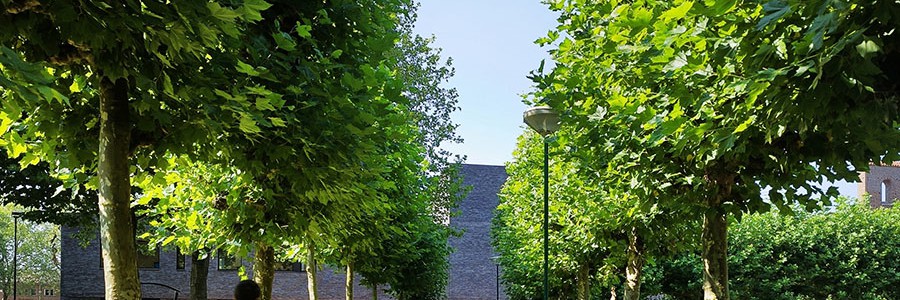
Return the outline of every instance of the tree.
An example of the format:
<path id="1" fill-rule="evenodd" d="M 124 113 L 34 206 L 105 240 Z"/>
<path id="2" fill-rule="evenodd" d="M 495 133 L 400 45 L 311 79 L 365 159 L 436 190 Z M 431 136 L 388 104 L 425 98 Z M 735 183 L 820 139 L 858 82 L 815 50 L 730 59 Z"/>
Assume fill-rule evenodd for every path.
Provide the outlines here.
<path id="1" fill-rule="evenodd" d="M 615 166 L 625 162 L 602 146 L 573 147 L 584 133 L 573 127 L 565 126 L 551 139 L 551 185 L 550 216 L 552 275 L 560 280 L 551 280 L 551 293 L 560 297 L 583 299 L 598 297 L 602 287 L 614 287 L 625 279 L 625 298 L 630 299 L 639 298 L 641 270 L 646 259 L 663 256 L 690 245 L 692 235 L 688 231 L 692 227 L 679 221 L 679 213 L 667 210 L 653 198 L 649 198 L 631 186 L 632 179 L 625 173 L 619 173 Z M 539 137 L 532 133 L 526 133 L 521 137 L 512 162 L 507 168 L 509 177 L 501 192 L 501 201 L 492 231 L 492 242 L 500 255 L 500 263 L 504 268 L 504 281 L 511 296 L 515 298 L 536 298 L 542 293 L 535 283 L 540 281 L 540 230 L 536 230 L 541 218 L 533 208 L 541 197 L 543 153 Z"/>
<path id="2" fill-rule="evenodd" d="M 14 249 L 14 223 L 11 216 L 11 212 L 16 209 L 11 205 L 3 205 L 0 209 L 0 246 L 0 285 L 4 291 L 3 299 L 8 299 L 13 290 L 13 258 L 14 250 L 18 251 L 17 264 L 17 271 L 18 291 L 24 291 L 25 287 L 51 289 L 58 290 L 60 274 L 60 252 L 59 227 L 56 225 L 32 221 L 25 219 L 18 220 L 18 249 Z"/>
<path id="3" fill-rule="evenodd" d="M 651 182 L 669 190 L 689 187 L 677 201 L 703 215 L 702 248 L 705 299 L 728 299 L 727 242 L 727 215 L 769 210 L 767 202 L 787 211 L 795 201 L 807 210 L 828 204 L 836 189 L 825 191 L 811 183 L 823 180 L 855 179 L 857 170 L 865 170 L 870 161 L 889 161 L 898 159 L 896 87 L 898 73 L 887 68 L 897 64 L 897 39 L 891 32 L 898 22 L 896 4 L 890 1 L 876 1 L 863 5 L 854 1 L 704 1 L 657 1 L 588 3 L 569 1 L 551 3 L 551 8 L 563 12 L 560 26 L 539 42 L 545 44 L 561 39 L 553 55 L 557 63 L 550 75 L 536 74 L 540 92 L 554 108 L 568 113 L 563 118 L 599 136 L 609 127 L 622 128 L 615 133 L 635 143 L 623 143 L 615 149 L 624 156 L 643 157 L 640 164 L 624 169 L 635 175 L 652 174 L 659 170 L 667 171 L 637 185 L 648 189 Z M 604 140 L 594 140 L 578 146 L 600 145 Z M 766 202 L 760 191 L 770 190 Z"/>
<path id="4" fill-rule="evenodd" d="M 66 188 L 63 181 L 53 177 L 47 163 L 40 163 L 21 169 L 21 160 L 8 157 L 6 151 L 0 151 L 0 200 L 4 204 L 14 204 L 25 209 L 27 219 L 39 222 L 47 222 L 60 225 L 88 227 L 96 226 L 97 206 L 93 205 L 97 196 L 95 191 L 87 190 L 83 184 L 78 184 L 76 189 Z"/>
<path id="5" fill-rule="evenodd" d="M 288 1 L 273 1 L 273 7 L 262 14 L 263 21 L 247 27 L 243 42 L 253 46 L 239 51 L 241 81 L 214 86 L 215 95 L 258 108 L 262 113 L 242 111 L 241 127 L 234 131 L 222 131 L 210 148 L 220 151 L 215 158 L 195 163 L 161 164 L 139 182 L 146 195 L 140 202 L 148 204 L 149 215 L 164 216 L 154 224 L 162 234 L 156 237 L 165 244 L 191 238 L 191 231 L 172 230 L 184 224 L 211 224 L 199 227 L 206 237 L 228 237 L 215 241 L 242 255 L 253 249 L 258 252 L 283 247 L 305 252 L 310 277 L 315 277 L 315 267 L 340 236 L 370 212 L 393 210 L 388 194 L 397 196 L 394 201 L 421 207 L 420 189 L 438 196 L 454 195 L 439 200 L 448 201 L 457 195 L 445 178 L 455 179 L 446 158 L 435 153 L 433 164 L 424 163 L 421 144 L 434 143 L 452 135 L 452 128 L 436 137 L 425 137 L 416 126 L 420 122 L 434 122 L 431 112 L 411 112 L 413 104 L 431 111 L 456 104 L 424 97 L 413 100 L 402 95 L 413 86 L 393 77 L 394 57 L 389 55 L 399 34 L 398 19 L 409 13 L 409 3 L 405 1 L 382 3 L 374 11 L 375 3 L 322 3 L 313 5 Z M 266 287 L 273 273 L 256 267 L 254 276 Z M 261 267 L 275 256 L 257 255 Z M 213 182 L 209 188 L 198 188 L 192 183 Z M 445 69 L 435 77 L 442 81 L 447 74 Z M 400 230 L 392 225 L 383 230 L 389 232 Z M 207 175 L 190 170 L 213 170 Z M 175 160 L 188 160 L 192 158 L 175 156 Z M 235 181 L 215 183 L 221 178 Z M 443 124 L 433 130 L 447 130 Z M 184 206 L 203 205 L 192 210 Z M 244 116 L 251 120 L 245 124 Z"/>
<path id="6" fill-rule="evenodd" d="M 132 157 L 140 169 L 149 165 L 155 149 L 181 149 L 204 132 L 188 124 L 203 124 L 207 119 L 199 108 L 205 100 L 215 101 L 201 83 L 217 70 L 235 67 L 233 63 L 215 64 L 224 39 L 237 37 L 237 22 L 259 20 L 259 11 L 268 7 L 264 2 L 256 0 L 233 6 L 229 3 L 184 1 L 169 5 L 132 1 L 111 5 L 104 2 L 4 2 L 0 22 L 6 30 L 0 36 L 4 77 L 0 82 L 5 91 L 1 118 L 4 145 L 14 159 L 25 153 L 23 166 L 45 161 L 53 172 L 84 182 L 99 191 L 100 225 L 107 299 L 140 299 L 131 216 L 130 169 Z"/>

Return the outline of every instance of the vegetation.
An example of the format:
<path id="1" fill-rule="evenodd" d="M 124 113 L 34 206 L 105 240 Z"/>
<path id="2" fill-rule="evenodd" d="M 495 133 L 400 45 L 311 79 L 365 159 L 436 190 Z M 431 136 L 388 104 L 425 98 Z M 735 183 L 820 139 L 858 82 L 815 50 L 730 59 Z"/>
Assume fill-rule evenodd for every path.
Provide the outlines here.
<path id="1" fill-rule="evenodd" d="M 792 216 L 769 213 L 747 215 L 739 223 L 734 220 L 729 240 L 732 249 L 729 259 L 731 297 L 737 299 L 894 299 L 900 296 L 895 286 L 900 279 L 898 268 L 900 232 L 896 226 L 899 208 L 881 209 L 869 209 L 867 203 L 854 204 L 841 201 L 833 210 L 815 213 L 802 213 Z M 646 293 L 651 294 L 666 294 L 672 299 L 696 299 L 702 296 L 698 288 L 701 280 L 699 257 L 693 253 L 686 253 L 673 259 L 660 260 L 650 268 Z"/>
<path id="2" fill-rule="evenodd" d="M 729 299 L 728 250 L 728 218 L 775 208 L 789 213 L 795 204 L 807 212 L 830 205 L 837 189 L 822 190 L 815 182 L 857 178 L 857 171 L 866 171 L 870 162 L 887 162 L 899 159 L 897 89 L 898 73 L 894 71 L 900 47 L 894 31 L 900 23 L 900 11 L 894 1 L 681 1 L 549 1 L 550 8 L 561 13 L 559 26 L 537 43 L 553 46 L 554 68 L 546 75 L 541 68 L 532 76 L 538 87 L 530 103 L 549 105 L 562 114 L 562 121 L 573 133 L 559 135 L 565 151 L 554 152 L 557 161 L 575 162 L 576 176 L 566 175 L 584 182 L 555 195 L 570 195 L 572 190 L 601 189 L 596 195 L 621 193 L 634 200 L 641 215 L 661 211 L 669 217 L 663 224 L 683 229 L 701 223 L 699 246 L 687 239 L 674 241 L 675 245 L 700 248 L 703 270 L 703 299 Z M 591 225 L 607 230 L 621 229 L 614 218 L 592 220 Z M 511 218 L 500 226 L 528 228 L 526 224 L 539 224 L 535 219 Z M 530 261 L 531 252 L 509 251 L 507 261 Z M 619 246 L 622 239 L 612 239 L 597 247 Z M 512 183 L 508 186 L 540 185 L 536 178 L 526 183 Z M 537 280 L 516 282 L 535 290 Z M 655 229 L 653 217 L 637 223 Z M 530 207 L 515 203 L 510 212 Z M 536 243 L 538 239 L 519 239 L 519 243 Z M 526 147 L 524 157 L 539 153 Z M 502 236 L 495 244 L 509 243 Z M 594 195 L 587 201 L 600 202 Z M 555 181 L 562 187 L 571 183 Z"/>
<path id="3" fill-rule="evenodd" d="M 42 187 L 36 193 L 57 189 L 79 197 L 39 200 L 80 212 L 95 212 L 88 206 L 98 206 L 107 299 L 140 299 L 135 258 L 133 223 L 138 222 L 140 234 L 164 247 L 177 246 L 201 259 L 217 248 L 242 256 L 255 251 L 254 278 L 262 284 L 265 299 L 270 299 L 274 260 L 303 260 L 314 280 L 317 263 L 348 267 L 350 278 L 356 266 L 376 284 L 385 279 L 394 294 L 416 299 L 435 298 L 446 283 L 449 227 L 437 223 L 434 216 L 449 210 L 460 195 L 454 158 L 437 148 L 441 142 L 458 140 L 448 114 L 456 109 L 456 91 L 440 87 L 453 72 L 427 40 L 410 34 L 415 7 L 411 1 L 335 1 L 318 3 L 250 0 L 242 1 L 175 1 L 168 4 L 128 1 L 111 5 L 104 2 L 2 2 L 0 45 L 1 145 L 8 153 L 8 172 L 27 177 L 3 183 L 8 190 L 15 190 L 20 182 Z M 369 255 L 387 257 L 391 268 L 364 265 Z M 85 190 L 97 190 L 99 202 L 77 202 Z M 410 269 L 409 259 L 425 262 L 426 269 Z M 315 299 L 315 280 L 310 281 L 310 298 Z M 17 195 L 9 201 L 33 201 Z M 135 210 L 142 219 L 133 220 Z M 427 276 L 413 276 L 428 270 Z"/>
<path id="4" fill-rule="evenodd" d="M 34 289 L 39 293 L 43 293 L 43 289 L 49 289 L 58 292 L 60 284 L 60 249 L 59 226 L 53 224 L 37 222 L 21 218 L 18 221 L 17 240 L 14 235 L 14 221 L 11 215 L 12 210 L 22 211 L 11 205 L 2 205 L 0 209 L 0 249 L 0 287 L 3 291 L 4 300 L 11 298 L 13 287 L 13 268 L 17 267 L 18 294 L 23 295 L 30 295 L 30 291 Z M 16 266 L 13 263 L 13 254 L 17 250 Z M 19 242 L 16 250 L 13 246 L 15 239 Z"/>

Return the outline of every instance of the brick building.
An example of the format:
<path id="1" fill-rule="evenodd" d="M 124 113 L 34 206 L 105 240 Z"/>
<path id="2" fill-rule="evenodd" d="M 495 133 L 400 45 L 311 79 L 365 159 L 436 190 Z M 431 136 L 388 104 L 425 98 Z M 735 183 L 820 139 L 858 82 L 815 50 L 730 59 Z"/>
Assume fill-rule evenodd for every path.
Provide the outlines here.
<path id="1" fill-rule="evenodd" d="M 900 162 L 894 162 L 890 165 L 879 166 L 871 165 L 869 172 L 864 172 L 860 173 L 860 182 L 858 186 L 859 196 L 860 199 L 867 199 L 863 196 L 868 194 L 871 208 L 886 207 L 890 207 L 900 196 Z"/>
<path id="2" fill-rule="evenodd" d="M 472 187 L 470 193 L 459 205 L 460 214 L 450 219 L 452 226 L 465 230 L 461 237 L 451 239 L 450 244 L 455 250 L 450 257 L 451 268 L 448 289 L 448 299 L 457 300 L 506 299 L 497 280 L 500 271 L 492 260 L 494 253 L 490 245 L 490 232 L 491 220 L 498 202 L 497 193 L 507 177 L 503 166 L 463 165 L 461 172 L 465 185 Z M 97 238 L 83 248 L 72 236 L 78 229 L 62 227 L 60 299 L 103 299 L 104 293 L 100 248 Z M 139 255 L 140 277 L 144 299 L 172 299 L 175 292 L 164 285 L 179 290 L 179 298 L 186 298 L 190 290 L 189 284 L 191 265 L 190 257 L 171 251 L 157 251 L 159 252 Z M 243 265 L 248 272 L 252 272 L 251 262 L 239 260 L 223 255 L 215 255 L 210 260 L 208 279 L 208 295 L 210 299 L 231 299 L 232 288 L 238 281 L 237 266 Z M 307 299 L 306 274 L 298 263 L 276 271 L 273 292 L 273 299 Z M 344 299 L 344 274 L 326 269 L 319 272 L 319 294 L 322 299 Z M 371 289 L 358 286 L 354 291 L 355 299 L 372 299 Z M 380 292 L 379 299 L 389 299 Z"/>

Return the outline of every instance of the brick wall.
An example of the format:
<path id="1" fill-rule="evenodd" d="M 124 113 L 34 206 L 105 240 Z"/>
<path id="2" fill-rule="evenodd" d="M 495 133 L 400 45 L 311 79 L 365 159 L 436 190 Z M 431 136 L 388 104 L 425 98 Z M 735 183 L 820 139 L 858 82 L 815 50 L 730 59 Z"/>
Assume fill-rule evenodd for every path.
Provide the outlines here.
<path id="1" fill-rule="evenodd" d="M 456 249 L 450 256 L 451 267 L 447 298 L 454 300 L 497 299 L 497 267 L 491 259 L 494 255 L 490 243 L 491 218 L 498 203 L 497 193 L 507 177 L 503 166 L 463 165 L 464 184 L 472 187 L 471 191 L 459 207 L 461 214 L 451 219 L 451 225 L 466 230 L 461 237 L 452 239 L 449 244 Z M 102 299 L 104 288 L 100 252 L 99 235 L 84 248 L 72 236 L 78 229 L 63 227 L 61 250 L 61 299 Z M 191 266 L 190 257 L 185 258 L 185 270 L 176 270 L 176 251 L 160 251 L 159 269 L 140 269 L 140 281 L 169 285 L 181 291 L 178 298 L 187 298 L 190 290 L 189 282 Z M 277 271 L 273 288 L 273 299 L 307 299 L 306 272 Z M 209 261 L 208 294 L 210 299 L 231 299 L 233 286 L 239 281 L 237 271 L 218 271 L 218 261 L 214 258 Z M 344 274 L 325 269 L 319 272 L 319 295 L 321 299 L 332 300 L 344 299 Z M 172 299 L 172 290 L 152 285 L 142 285 L 143 298 Z M 371 290 L 358 286 L 354 291 L 354 299 L 372 299 Z M 252 267 L 249 261 L 243 262 L 248 274 L 252 274 Z M 378 299 L 390 299 L 381 292 Z M 501 299 L 506 299 L 501 290 Z"/>
<path id="2" fill-rule="evenodd" d="M 896 199 L 900 198 L 900 164 L 896 163 L 889 166 L 878 166 L 870 165 L 870 170 L 860 174 L 859 193 L 860 199 L 865 200 L 861 197 L 867 193 L 870 195 L 869 201 L 871 207 L 875 208 L 885 206 L 890 206 L 894 203 Z M 884 183 L 887 193 L 884 198 L 887 201 L 882 201 L 882 183 Z"/>
<path id="3" fill-rule="evenodd" d="M 469 194 L 460 204 L 459 209 L 461 214 L 451 219 L 451 225 L 464 230 L 464 234 L 460 238 L 451 238 L 450 243 L 455 250 L 450 257 L 451 269 L 448 288 L 450 300 L 482 300 L 497 299 L 497 266 L 491 259 L 495 254 L 490 244 L 490 236 L 491 220 L 499 202 L 498 193 L 501 187 L 506 180 L 507 176 L 504 166 L 464 165 L 461 172 L 463 176 L 465 185 L 471 187 Z M 500 286 L 500 299 L 507 299 Z"/>

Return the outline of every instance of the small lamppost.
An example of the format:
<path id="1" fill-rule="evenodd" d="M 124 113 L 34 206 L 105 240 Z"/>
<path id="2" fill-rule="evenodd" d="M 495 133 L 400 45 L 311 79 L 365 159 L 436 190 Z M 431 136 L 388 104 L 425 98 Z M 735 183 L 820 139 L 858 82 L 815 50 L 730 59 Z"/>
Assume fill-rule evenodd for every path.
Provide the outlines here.
<path id="1" fill-rule="evenodd" d="M 524 122 L 534 130 L 543 136 L 544 152 L 544 173 L 543 234 L 543 300 L 549 299 L 548 278 L 548 226 L 549 212 L 548 208 L 549 196 L 549 152 L 548 141 L 547 137 L 559 129 L 559 115 L 549 107 L 545 106 L 528 108 L 524 113 Z"/>
<path id="2" fill-rule="evenodd" d="M 17 299 L 17 251 L 18 244 L 17 235 L 17 223 L 18 219 L 23 215 L 23 212 L 13 211 L 12 216 L 14 220 L 14 247 L 13 266 L 14 270 L 13 275 L 13 300 Z"/>

